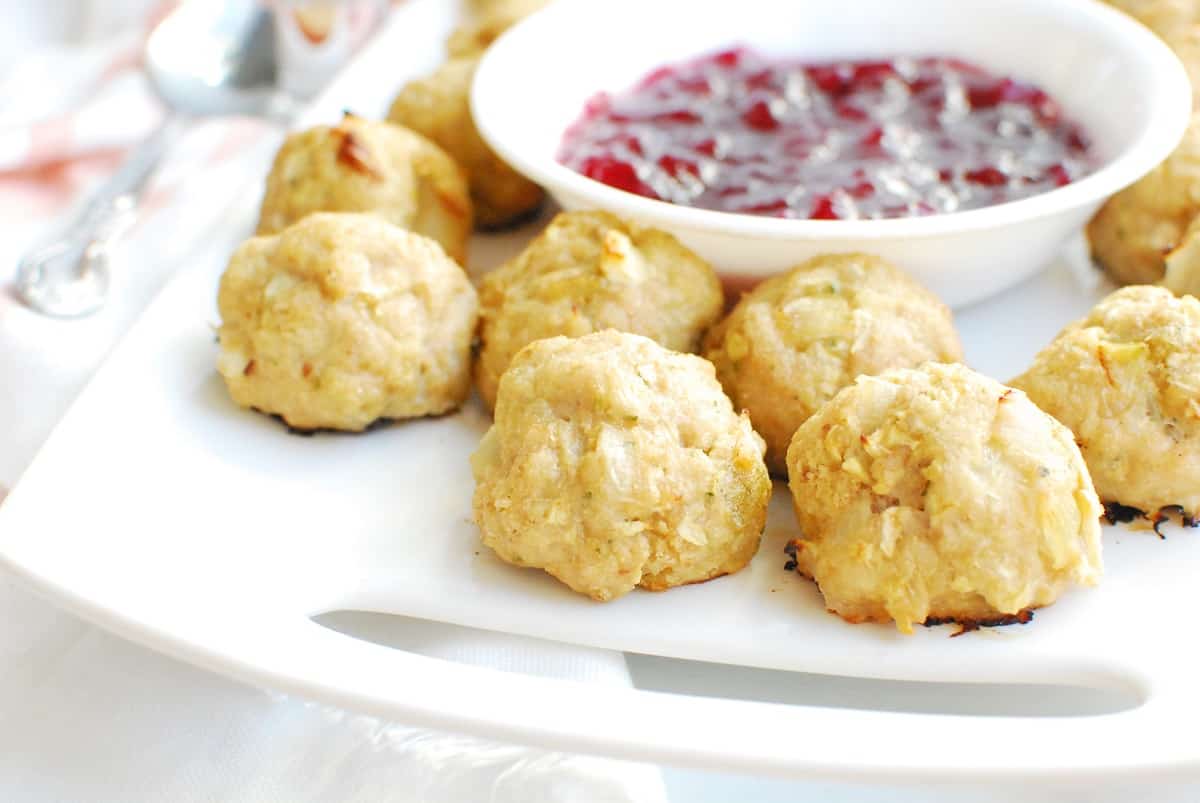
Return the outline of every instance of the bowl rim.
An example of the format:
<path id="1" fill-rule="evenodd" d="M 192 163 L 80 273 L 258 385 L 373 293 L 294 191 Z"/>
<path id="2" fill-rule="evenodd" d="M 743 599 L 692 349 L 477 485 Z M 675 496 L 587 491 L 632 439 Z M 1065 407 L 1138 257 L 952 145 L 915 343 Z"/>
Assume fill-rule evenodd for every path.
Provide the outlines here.
<path id="1" fill-rule="evenodd" d="M 1021 199 L 969 210 L 916 217 L 862 220 L 820 220 L 772 217 L 683 206 L 626 192 L 585 176 L 558 162 L 555 156 L 535 153 L 509 134 L 511 128 L 494 88 L 506 86 L 520 92 L 525 83 L 501 79 L 514 63 L 527 62 L 528 43 L 556 21 L 569 19 L 569 7 L 593 4 L 592 0 L 558 0 L 515 25 L 498 38 L 480 59 L 470 90 L 470 110 L 482 138 L 507 164 L 554 195 L 559 191 L 599 208 L 613 210 L 647 224 L 670 229 L 734 234 L 772 240 L 869 240 L 934 237 L 1000 227 L 1078 209 L 1103 200 L 1141 179 L 1169 156 L 1182 141 L 1193 114 L 1193 90 L 1184 64 L 1162 39 L 1127 14 L 1095 0 L 1012 0 L 1014 6 L 1063 9 L 1061 13 L 1081 14 L 1117 33 L 1126 46 L 1151 62 L 1157 103 L 1152 105 L 1140 132 L 1123 150 L 1092 173 L 1069 185 Z"/>

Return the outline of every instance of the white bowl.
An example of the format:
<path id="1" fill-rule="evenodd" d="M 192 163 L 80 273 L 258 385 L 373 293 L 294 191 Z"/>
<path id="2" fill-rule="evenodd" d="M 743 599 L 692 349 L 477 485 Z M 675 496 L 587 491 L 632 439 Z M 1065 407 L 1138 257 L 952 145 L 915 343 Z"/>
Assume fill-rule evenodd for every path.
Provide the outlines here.
<path id="1" fill-rule="evenodd" d="M 509 31 L 489 49 L 478 70 L 472 92 L 472 108 L 480 133 L 501 157 L 542 186 L 566 209 L 599 208 L 669 231 L 713 263 L 728 280 L 750 281 L 788 268 L 819 252 L 858 250 L 876 253 L 902 266 L 953 306 L 962 306 L 1004 290 L 1047 265 L 1108 197 L 1146 174 L 1177 146 L 1190 119 L 1191 89 L 1183 65 L 1159 39 L 1126 16 L 1094 0 L 724 0 L 560 0 Z M 622 91 L 657 66 L 739 43 L 767 53 L 813 59 L 922 55 L 956 56 L 1043 87 L 1090 135 L 1104 167 L 1081 180 L 1045 194 L 982 209 L 910 219 L 843 221 L 778 219 L 684 207 L 624 192 L 582 176 L 555 160 L 563 132 L 581 113 L 586 100 L 599 91 Z"/>

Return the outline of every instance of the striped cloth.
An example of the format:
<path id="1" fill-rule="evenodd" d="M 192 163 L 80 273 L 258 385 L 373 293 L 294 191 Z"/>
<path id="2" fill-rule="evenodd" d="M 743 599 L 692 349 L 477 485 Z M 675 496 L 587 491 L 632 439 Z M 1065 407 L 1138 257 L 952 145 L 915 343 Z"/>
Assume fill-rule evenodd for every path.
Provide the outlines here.
<path id="1" fill-rule="evenodd" d="M 56 29 L 43 17 L 16 17 L 17 59 L 0 71 L 0 215 L 44 218 L 62 214 L 101 177 L 112 172 L 131 146 L 149 134 L 165 115 L 141 70 L 141 55 L 146 35 L 177 3 L 160 0 L 79 0 L 84 6 L 75 30 L 62 19 Z M 366 38 L 381 18 L 387 0 L 358 0 L 339 4 L 321 0 L 274 0 L 287 8 L 280 16 L 277 41 L 284 89 L 309 97 Z M 227 122 L 227 136 L 212 137 L 198 167 L 204 168 L 227 158 L 244 146 L 250 127 Z M 44 4 L 24 4 L 26 16 Z"/>

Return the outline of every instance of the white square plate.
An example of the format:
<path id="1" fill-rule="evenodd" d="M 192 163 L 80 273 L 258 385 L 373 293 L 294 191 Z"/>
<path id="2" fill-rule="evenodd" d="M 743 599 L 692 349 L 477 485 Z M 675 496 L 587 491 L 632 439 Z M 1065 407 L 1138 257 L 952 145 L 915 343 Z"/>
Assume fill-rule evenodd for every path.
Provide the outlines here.
<path id="1" fill-rule="evenodd" d="M 1195 773 L 1200 769 L 1200 742 L 1171 735 L 1200 712 L 1192 681 L 1198 655 L 1190 632 L 1200 537 L 1168 527 L 1165 542 L 1146 532 L 1106 528 L 1107 576 L 1099 589 L 1073 592 L 1027 625 L 948 638 L 948 627 L 905 637 L 886 626 L 850 626 L 825 612 L 814 586 L 783 570 L 783 547 L 795 527 L 780 485 L 761 550 L 747 571 L 662 594 L 638 592 L 602 606 L 572 593 L 542 573 L 505 566 L 481 546 L 469 518 L 472 484 L 467 460 L 488 420 L 475 401 L 456 416 L 394 425 L 361 435 L 293 436 L 273 420 L 234 407 L 214 369 L 215 288 L 222 262 L 186 265 L 100 370 L 0 511 L 0 561 L 34 588 L 91 621 L 154 648 L 231 676 L 415 724 L 642 759 L 744 771 L 851 777 L 956 777 Z M 777 705 L 588 686 L 457 665 L 362 642 L 315 625 L 311 616 L 340 608 L 386 612 L 629 651 L 776 669 L 937 682 L 1047 683 L 1117 688 L 1141 703 L 1127 711 L 1084 718 L 959 717 Z M 1002 380 L 1017 373 L 1062 325 L 1083 313 L 1105 290 L 1086 269 L 1064 264 L 958 317 L 971 365 Z M 435 0 L 411 0 L 304 121 L 335 120 L 343 106 L 378 113 L 402 81 L 435 65 L 452 10 Z M 476 241 L 479 264 L 492 265 L 531 235 L 527 232 Z"/>

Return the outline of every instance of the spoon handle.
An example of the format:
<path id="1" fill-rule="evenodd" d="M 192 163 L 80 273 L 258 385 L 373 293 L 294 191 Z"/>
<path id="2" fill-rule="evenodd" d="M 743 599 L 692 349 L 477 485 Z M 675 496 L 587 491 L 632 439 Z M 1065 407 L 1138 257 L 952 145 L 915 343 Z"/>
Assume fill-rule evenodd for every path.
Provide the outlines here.
<path id="1" fill-rule="evenodd" d="M 186 126 L 188 120 L 180 115 L 171 115 L 131 153 L 121 166 L 91 197 L 76 216 L 47 239 L 28 252 L 18 265 L 16 290 L 23 302 L 36 311 L 55 317 L 81 317 L 96 311 L 105 303 L 108 290 L 111 246 L 135 223 L 138 202 L 150 178 L 166 151 Z"/>
<path id="2" fill-rule="evenodd" d="M 124 205 L 136 205 L 147 184 L 168 148 L 177 140 L 186 124 L 186 119 L 180 115 L 174 114 L 164 119 L 162 123 L 134 149 L 118 169 L 93 195 L 78 222 L 82 222 L 94 216 Z"/>

